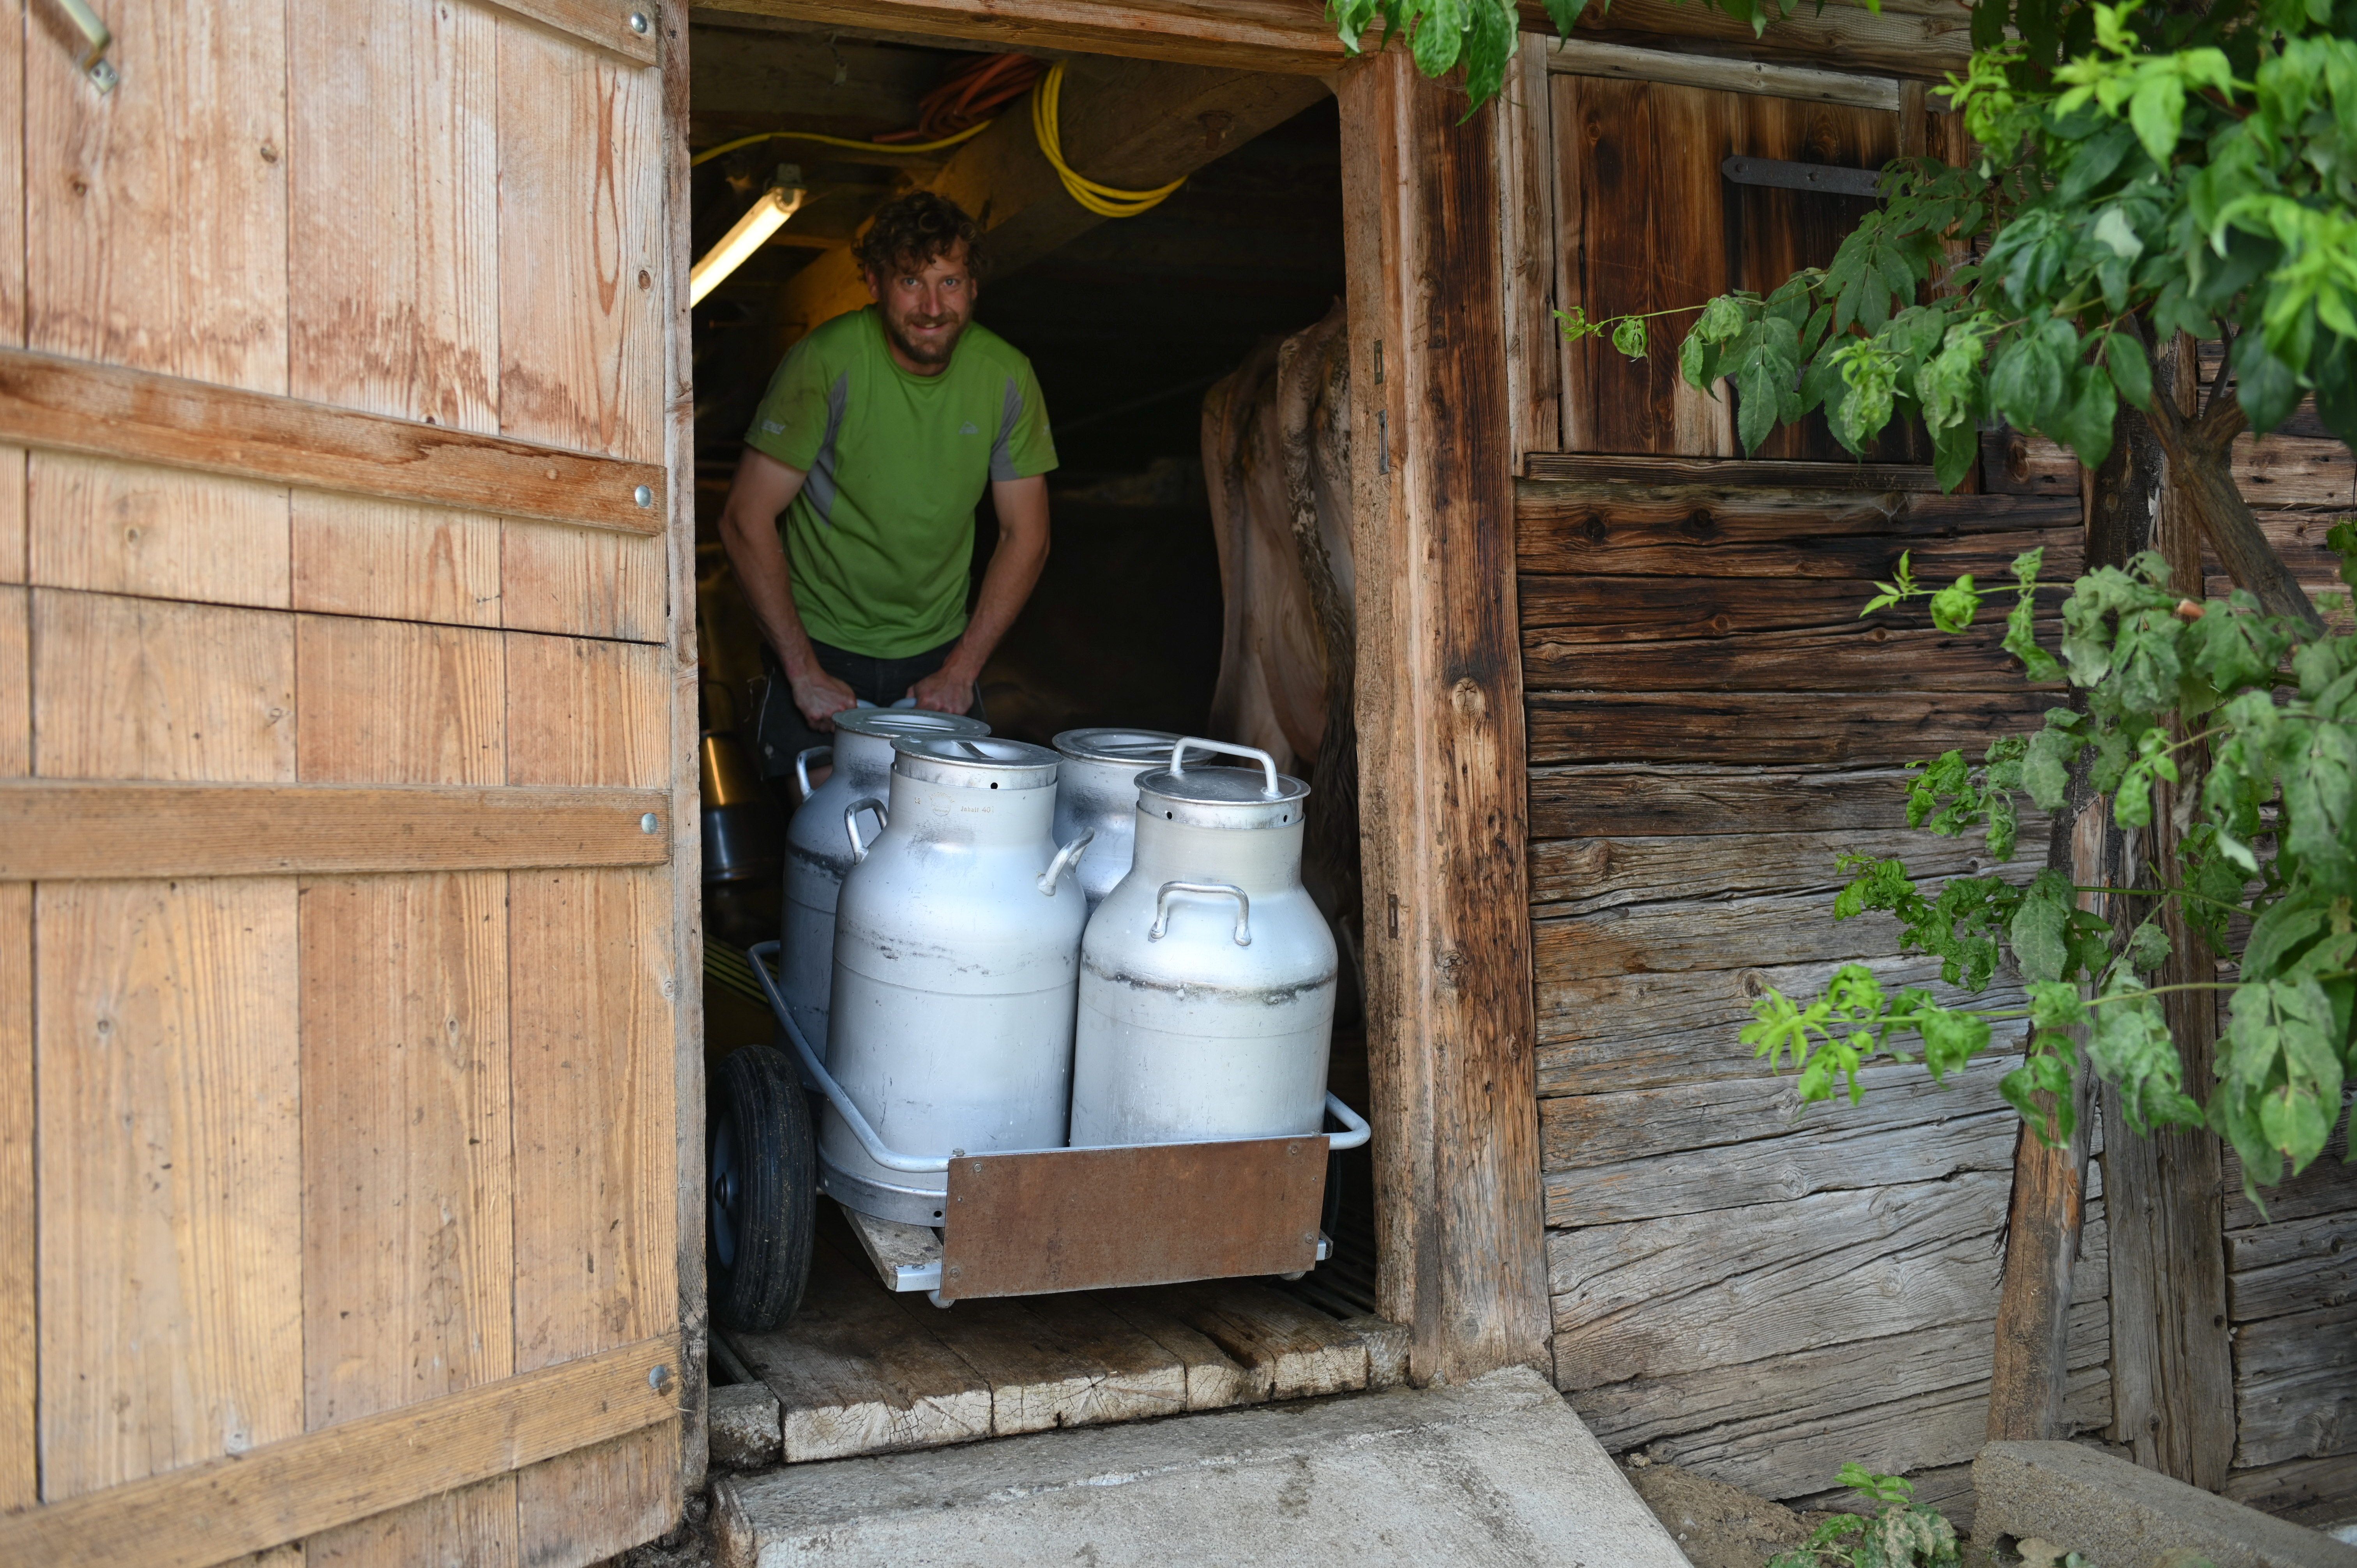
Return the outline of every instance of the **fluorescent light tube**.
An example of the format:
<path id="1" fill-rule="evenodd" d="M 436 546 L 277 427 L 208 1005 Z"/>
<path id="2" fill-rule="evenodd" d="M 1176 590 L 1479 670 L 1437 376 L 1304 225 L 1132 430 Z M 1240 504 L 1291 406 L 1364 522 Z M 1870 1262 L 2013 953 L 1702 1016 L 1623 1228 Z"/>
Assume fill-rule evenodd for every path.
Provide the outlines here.
<path id="1" fill-rule="evenodd" d="M 754 205 L 707 253 L 693 264 L 691 274 L 691 304 L 698 303 L 771 237 L 802 205 L 807 193 L 802 187 L 772 186 L 765 190 Z"/>

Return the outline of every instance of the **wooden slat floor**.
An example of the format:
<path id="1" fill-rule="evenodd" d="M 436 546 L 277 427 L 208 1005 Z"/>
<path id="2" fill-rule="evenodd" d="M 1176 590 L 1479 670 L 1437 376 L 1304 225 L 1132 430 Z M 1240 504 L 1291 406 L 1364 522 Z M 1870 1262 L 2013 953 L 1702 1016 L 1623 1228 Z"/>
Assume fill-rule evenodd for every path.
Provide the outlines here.
<path id="1" fill-rule="evenodd" d="M 768 1334 L 723 1333 L 735 1355 L 779 1396 L 785 1462 L 821 1460 L 1391 1386 L 1404 1378 L 1407 1330 L 1373 1316 L 1339 1320 L 1263 1282 L 1250 1280 L 968 1302 L 937 1309 L 922 1295 L 886 1292 L 834 1205 L 823 1202 L 820 1241 L 803 1305 L 786 1325 Z"/>

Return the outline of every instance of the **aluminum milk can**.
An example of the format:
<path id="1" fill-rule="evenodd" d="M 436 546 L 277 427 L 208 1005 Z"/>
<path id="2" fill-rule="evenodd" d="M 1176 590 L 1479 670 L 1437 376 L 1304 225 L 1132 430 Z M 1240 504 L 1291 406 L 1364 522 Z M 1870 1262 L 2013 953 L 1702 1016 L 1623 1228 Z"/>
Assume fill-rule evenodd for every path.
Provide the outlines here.
<path id="1" fill-rule="evenodd" d="M 1078 880 L 1092 912 L 1129 870 L 1135 833 L 1138 774 L 1168 766 L 1173 745 L 1182 737 L 1168 732 L 1114 727 L 1067 730 L 1055 737 L 1054 746 L 1060 757 L 1054 832 L 1060 843 L 1068 842 L 1087 828 L 1096 834 L 1079 863 Z"/>
<path id="2" fill-rule="evenodd" d="M 823 1062 L 828 1056 L 828 1018 L 836 902 L 841 883 L 854 862 L 854 831 L 871 840 L 881 826 L 896 738 L 931 736 L 979 737 L 990 732 L 984 722 L 964 716 L 907 709 L 861 708 L 834 714 L 834 744 L 809 748 L 795 757 L 795 775 L 804 799 L 789 823 L 780 930 L 781 990 L 792 1019 Z M 810 764 L 831 753 L 832 772 L 815 789 L 809 783 Z"/>
<path id="3" fill-rule="evenodd" d="M 1070 1137 L 1075 1146 L 1314 1134 L 1321 1125 L 1339 959 L 1330 929 L 1300 881 L 1306 783 L 1278 773 L 1268 753 L 1189 737 L 1175 746 L 1168 768 L 1140 776 L 1133 869 L 1092 916 L 1083 940 Z M 1186 754 L 1208 750 L 1257 758 L 1259 768 L 1185 767 Z"/>
<path id="4" fill-rule="evenodd" d="M 1075 988 L 1085 903 L 1070 874 L 1086 842 L 1058 847 L 1050 836 L 1059 757 L 1046 748 L 1000 738 L 901 738 L 891 771 L 888 825 L 873 843 L 858 846 L 837 906 L 829 1069 L 887 1146 L 904 1155 L 1061 1147 L 1067 1129 Z M 840 1113 L 829 1106 L 821 1133 L 822 1188 L 852 1208 L 906 1223 L 941 1225 L 946 1173 L 895 1173 L 870 1159 Z"/>

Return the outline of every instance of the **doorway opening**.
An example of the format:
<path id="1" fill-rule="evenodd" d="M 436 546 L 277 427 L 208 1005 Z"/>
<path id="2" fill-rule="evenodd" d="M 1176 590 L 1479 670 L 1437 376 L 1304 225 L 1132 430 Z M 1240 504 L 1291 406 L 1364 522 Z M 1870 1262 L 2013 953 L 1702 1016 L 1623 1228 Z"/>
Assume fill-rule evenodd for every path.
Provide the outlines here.
<path id="1" fill-rule="evenodd" d="M 1318 80 L 1083 55 L 1014 56 L 978 43 L 698 9 L 691 40 L 694 248 L 703 257 L 770 190 L 789 191 L 792 213 L 694 308 L 699 625 L 706 762 L 707 1067 L 777 1034 L 744 950 L 779 935 L 782 825 L 802 797 L 790 757 L 764 757 L 758 717 L 776 671 L 717 526 L 748 430 L 780 358 L 814 326 L 867 302 L 853 249 L 876 210 L 900 193 L 929 188 L 958 202 L 984 229 L 987 260 L 973 317 L 1029 359 L 1054 436 L 1049 553 L 1039 583 L 980 674 L 979 705 L 994 735 L 1045 746 L 1071 729 L 1121 725 L 1261 746 L 1311 786 L 1304 874 L 1343 955 L 1328 1087 L 1363 1115 L 1369 1101 L 1359 985 L 1356 766 L 1352 741 L 1342 216 L 1337 103 Z M 712 1378 L 774 1392 L 787 1462 L 1379 1386 L 1405 1375 L 1406 1331 L 1375 1318 L 1372 1159 L 1362 1148 L 1329 1156 L 1322 1222 L 1331 1256 L 1304 1275 L 930 1304 L 922 1292 L 895 1289 L 890 1238 L 822 1198 L 808 1291 L 793 1316 L 770 1330 L 716 1327 Z M 1051 70 L 1061 85 L 1058 135 L 1071 167 L 1117 185 L 1184 181 L 1135 216 L 1092 213 L 1066 195 L 1039 149 L 1031 97 Z M 987 572 L 998 529 L 986 489 L 975 521 L 968 602 Z"/>

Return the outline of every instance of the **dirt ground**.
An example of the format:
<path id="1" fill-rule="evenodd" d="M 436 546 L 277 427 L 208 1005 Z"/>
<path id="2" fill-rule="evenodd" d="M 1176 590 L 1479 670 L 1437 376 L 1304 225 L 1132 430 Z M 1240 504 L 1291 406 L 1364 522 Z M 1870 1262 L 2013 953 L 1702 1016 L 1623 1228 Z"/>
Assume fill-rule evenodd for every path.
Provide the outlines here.
<path id="1" fill-rule="evenodd" d="M 1760 1568 L 1777 1552 L 1803 1541 L 1825 1514 L 1804 1514 L 1674 1465 L 1638 1462 L 1623 1466 L 1630 1481 L 1697 1568 Z M 1964 1568 L 1994 1568 L 2018 1559 L 1997 1558 L 1967 1541 L 1964 1553 Z"/>

